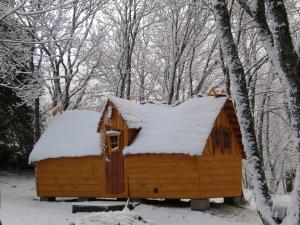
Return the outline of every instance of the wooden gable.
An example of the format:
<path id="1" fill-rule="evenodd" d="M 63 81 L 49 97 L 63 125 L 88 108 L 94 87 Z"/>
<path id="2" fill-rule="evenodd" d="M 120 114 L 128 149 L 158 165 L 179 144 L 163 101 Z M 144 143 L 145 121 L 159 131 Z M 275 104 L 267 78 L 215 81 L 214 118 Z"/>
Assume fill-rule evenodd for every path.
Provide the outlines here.
<path id="1" fill-rule="evenodd" d="M 128 128 L 127 124 L 115 105 L 110 101 L 108 100 L 104 107 L 103 112 L 100 119 L 97 130 L 97 132 L 103 132 L 105 131 L 107 126 L 120 130 L 125 133 L 124 134 L 124 142 L 123 147 L 127 146 L 131 144 L 138 133 L 140 129 L 132 129 Z M 111 106 L 111 118 L 109 118 L 108 112 L 110 108 Z"/>
<path id="2" fill-rule="evenodd" d="M 217 117 L 215 122 L 214 127 L 208 138 L 206 146 L 203 155 L 220 155 L 227 154 L 229 155 L 240 154 L 244 160 L 246 157 L 244 150 L 244 147 L 242 143 L 242 136 L 239 125 L 237 116 L 235 111 L 234 106 L 232 101 L 228 99 L 224 105 L 220 113 Z M 223 142 L 220 140 L 219 146 L 214 146 L 214 142 L 216 142 L 215 137 L 214 130 L 219 129 L 221 133 L 225 130 L 229 132 L 231 137 L 230 144 L 229 142 L 230 147 L 228 151 L 224 151 L 222 144 Z M 221 136 L 218 138 L 223 139 L 222 134 L 218 134 Z"/>

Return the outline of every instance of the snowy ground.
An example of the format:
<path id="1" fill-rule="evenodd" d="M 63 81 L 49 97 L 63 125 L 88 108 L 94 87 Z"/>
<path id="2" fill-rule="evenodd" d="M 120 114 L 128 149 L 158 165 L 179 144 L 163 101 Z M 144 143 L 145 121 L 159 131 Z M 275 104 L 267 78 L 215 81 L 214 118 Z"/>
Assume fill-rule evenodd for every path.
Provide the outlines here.
<path id="1" fill-rule="evenodd" d="M 4 173 L 0 173 L 1 206 L 0 211 L 0 219 L 4 225 L 62 225 L 67 224 L 71 221 L 78 220 L 89 215 L 86 213 L 80 213 L 72 214 L 71 210 L 72 206 L 72 202 L 40 202 L 35 194 L 35 181 L 32 174 L 27 174 L 19 175 Z M 213 203 L 211 208 L 207 211 L 203 212 L 196 212 L 190 210 L 187 203 L 178 204 L 149 201 L 136 207 L 133 212 L 141 216 L 148 221 L 152 221 L 157 225 L 244 225 L 260 225 L 261 223 L 256 213 L 251 209 L 244 207 L 236 207 Z"/>

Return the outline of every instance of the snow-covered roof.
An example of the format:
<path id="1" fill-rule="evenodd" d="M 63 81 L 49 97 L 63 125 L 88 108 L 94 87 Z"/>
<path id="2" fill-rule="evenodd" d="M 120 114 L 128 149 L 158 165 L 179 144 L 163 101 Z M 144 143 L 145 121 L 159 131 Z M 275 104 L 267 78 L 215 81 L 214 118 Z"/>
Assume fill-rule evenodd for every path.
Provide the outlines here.
<path id="1" fill-rule="evenodd" d="M 100 114 L 97 112 L 86 110 L 70 110 L 57 115 L 49 121 L 48 126 L 43 134 L 35 145 L 29 157 L 29 163 L 46 159 L 51 158 L 70 157 L 81 156 L 100 155 L 101 153 L 100 140 L 99 133 L 96 132 Z"/>
<path id="2" fill-rule="evenodd" d="M 124 149 L 124 154 L 157 153 L 182 153 L 192 155 L 201 155 L 213 126 L 216 119 L 227 99 L 226 97 L 222 97 L 216 98 L 212 96 L 202 97 L 194 97 L 176 106 L 172 106 L 161 104 L 154 104 L 148 103 L 144 105 L 111 96 L 107 98 L 115 105 L 127 124 L 129 128 L 142 128 L 132 144 Z"/>

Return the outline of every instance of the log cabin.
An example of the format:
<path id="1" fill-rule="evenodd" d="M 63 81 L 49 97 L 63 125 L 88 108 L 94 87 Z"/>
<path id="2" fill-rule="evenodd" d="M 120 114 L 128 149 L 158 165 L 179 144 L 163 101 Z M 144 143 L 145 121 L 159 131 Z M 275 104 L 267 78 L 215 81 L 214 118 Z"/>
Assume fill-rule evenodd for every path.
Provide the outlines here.
<path id="1" fill-rule="evenodd" d="M 176 105 L 170 105 L 150 103 L 142 104 L 108 95 L 100 113 L 87 111 L 67 111 L 53 118 L 45 132 L 34 148 L 28 161 L 35 164 L 37 195 L 42 198 L 69 197 L 102 198 L 126 198 L 143 199 L 148 198 L 171 199 L 192 199 L 192 209 L 205 209 L 208 205 L 208 199 L 221 197 L 229 201 L 239 201 L 242 191 L 242 161 L 245 157 L 242 142 L 240 128 L 232 101 L 226 97 L 214 92 L 212 96 L 201 97 L 196 96 Z"/>

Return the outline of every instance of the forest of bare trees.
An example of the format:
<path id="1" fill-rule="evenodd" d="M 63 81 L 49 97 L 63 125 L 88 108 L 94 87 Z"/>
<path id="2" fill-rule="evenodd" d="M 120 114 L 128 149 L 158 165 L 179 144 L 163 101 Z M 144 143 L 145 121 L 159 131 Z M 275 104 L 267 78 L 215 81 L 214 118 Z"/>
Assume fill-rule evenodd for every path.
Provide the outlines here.
<path id="1" fill-rule="evenodd" d="M 99 110 L 101 96 L 108 94 L 113 94 L 119 97 L 141 102 L 160 101 L 171 104 L 183 101 L 195 95 L 206 95 L 211 87 L 224 88 L 234 101 L 242 131 L 247 158 L 244 164 L 244 188 L 254 188 L 256 196 L 257 210 L 264 224 L 279 224 L 271 216 L 272 195 L 279 192 L 286 193 L 294 191 L 293 204 L 282 224 L 300 224 L 300 85 L 300 2 L 296 0 L 167 0 L 46 0 L 3 0 L 0 4 L 0 119 L 7 122 L 0 124 L 0 160 L 7 162 L 4 166 L 8 168 L 26 167 L 28 154 L 41 133 L 46 122 L 55 106 L 60 105 L 63 110 L 74 109 L 90 109 Z"/>

